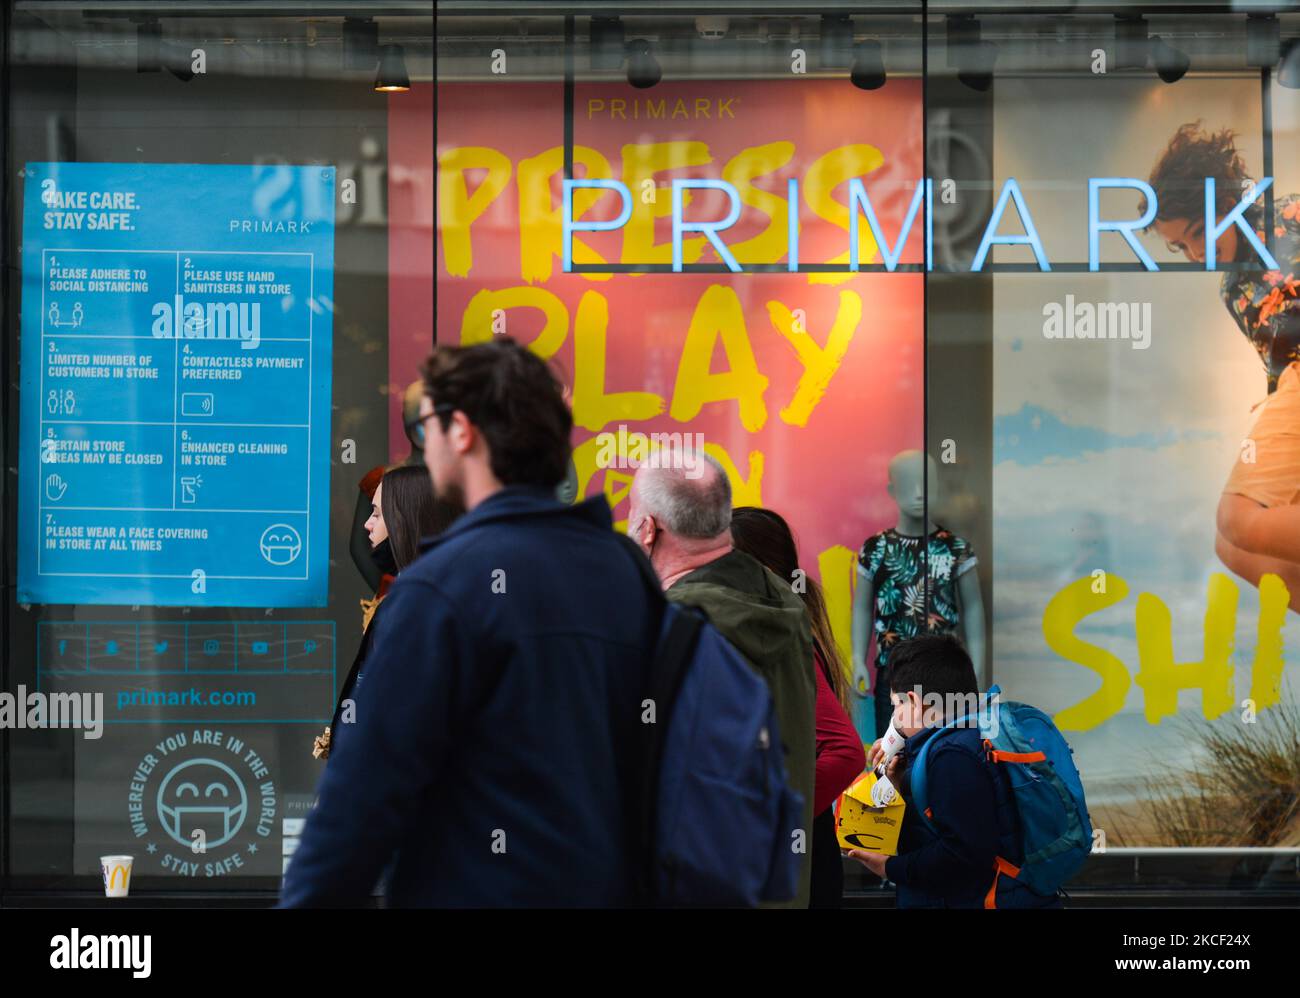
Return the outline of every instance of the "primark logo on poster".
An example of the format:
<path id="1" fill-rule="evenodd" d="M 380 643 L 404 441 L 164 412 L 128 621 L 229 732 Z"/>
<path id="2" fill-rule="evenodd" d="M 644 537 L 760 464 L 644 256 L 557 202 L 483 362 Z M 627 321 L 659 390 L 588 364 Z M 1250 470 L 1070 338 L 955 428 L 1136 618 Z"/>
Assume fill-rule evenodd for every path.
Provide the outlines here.
<path id="1" fill-rule="evenodd" d="M 228 222 L 228 232 L 312 235 L 312 221 L 282 220 L 260 218 L 242 219 L 230 218 Z"/>
<path id="2" fill-rule="evenodd" d="M 134 978 L 148 978 L 151 973 L 151 935 L 82 935 L 79 929 L 73 927 L 68 935 L 56 935 L 51 938 L 50 966 L 54 969 L 130 969 Z"/>

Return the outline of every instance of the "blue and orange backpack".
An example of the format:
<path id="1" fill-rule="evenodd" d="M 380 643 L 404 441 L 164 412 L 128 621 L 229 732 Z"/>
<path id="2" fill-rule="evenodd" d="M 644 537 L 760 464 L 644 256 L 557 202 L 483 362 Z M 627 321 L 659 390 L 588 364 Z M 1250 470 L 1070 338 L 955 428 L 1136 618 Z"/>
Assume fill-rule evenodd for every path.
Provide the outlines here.
<path id="1" fill-rule="evenodd" d="M 984 696 L 978 719 L 986 760 L 1005 774 L 1019 820 L 1022 861 L 1018 867 L 1003 857 L 997 857 L 993 884 L 984 906 L 994 908 L 999 877 L 1009 876 L 1042 897 L 1052 897 L 1082 867 L 1092 848 L 1092 830 L 1081 779 L 1073 758 L 1073 750 L 1049 717 L 1039 709 L 1023 703 L 1001 700 L 1000 687 L 992 686 Z M 924 743 L 910 769 L 911 802 L 932 830 L 927 797 L 926 760 L 931 748 L 947 736 L 966 726 L 966 717 L 951 720 Z"/>

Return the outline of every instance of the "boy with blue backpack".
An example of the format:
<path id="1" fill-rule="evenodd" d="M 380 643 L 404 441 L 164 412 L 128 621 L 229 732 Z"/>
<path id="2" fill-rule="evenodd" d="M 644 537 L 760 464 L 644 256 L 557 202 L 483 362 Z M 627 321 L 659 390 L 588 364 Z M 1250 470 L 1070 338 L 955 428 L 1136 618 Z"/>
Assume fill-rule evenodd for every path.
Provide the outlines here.
<path id="1" fill-rule="evenodd" d="M 1068 745 L 1047 716 L 1031 706 L 1001 701 L 996 686 L 981 699 L 971 659 L 955 638 L 928 635 L 899 644 L 892 653 L 890 681 L 894 728 L 906 738 L 902 749 L 888 762 L 885 774 L 907 803 L 896 857 L 852 849 L 849 854 L 877 875 L 896 883 L 898 907 L 997 908 L 1062 908 L 1058 889 L 1086 860 L 1092 837 L 1082 786 Z M 869 755 L 873 766 L 884 756 L 877 742 Z"/>

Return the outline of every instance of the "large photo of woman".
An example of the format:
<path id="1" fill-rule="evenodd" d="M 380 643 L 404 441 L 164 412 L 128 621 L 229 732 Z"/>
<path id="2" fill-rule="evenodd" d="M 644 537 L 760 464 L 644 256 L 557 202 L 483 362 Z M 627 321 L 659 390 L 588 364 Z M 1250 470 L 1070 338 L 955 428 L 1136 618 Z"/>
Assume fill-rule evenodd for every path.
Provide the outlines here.
<path id="1" fill-rule="evenodd" d="M 1300 165 L 1291 154 L 1300 132 L 1300 98 L 1274 85 L 1267 119 L 1259 77 L 1208 74 L 1169 84 L 1148 77 L 998 81 L 993 192 L 1013 177 L 1021 187 L 1053 270 L 994 274 L 993 679 L 1015 699 L 1036 703 L 1055 716 L 1075 750 L 1093 819 L 1109 847 L 1250 847 L 1300 845 L 1294 767 L 1272 763 L 1294 757 L 1300 710 L 1295 662 L 1299 639 L 1300 589 Z M 1146 271 L 1123 239 L 1106 233 L 1099 242 L 1101 270 L 1088 270 L 1088 179 L 1109 177 L 1144 179 L 1157 197 L 1156 214 L 1143 239 L 1158 271 Z M 1275 257 L 1271 266 L 1236 224 L 1217 236 L 1213 270 L 1207 270 L 1206 177 L 1214 179 L 1216 224 L 1248 199 L 1242 220 Z M 1129 189 L 1101 195 L 1100 218 L 1142 219 L 1148 207 Z M 1053 336 L 1048 316 L 1096 317 L 1089 336 Z M 1272 123 L 1271 228 L 1264 195 L 1266 120 Z M 994 263 L 1033 263 L 1027 248 L 1008 245 L 994 252 Z M 1104 316 L 1124 316 L 1142 330 L 1106 328 Z M 1225 874 L 1247 860 L 1224 854 Z M 1288 594 L 1276 594 L 1266 576 L 1280 577 Z"/>
<path id="2" fill-rule="evenodd" d="M 1277 574 L 1287 586 L 1291 609 L 1300 613 L 1300 278 L 1300 194 L 1287 194 L 1275 198 L 1273 232 L 1267 233 L 1263 198 L 1255 200 L 1243 215 L 1262 243 L 1270 244 L 1278 269 L 1267 268 L 1235 225 L 1226 229 L 1216 242 L 1216 257 L 1219 262 L 1258 266 L 1224 271 L 1219 292 L 1231 321 L 1260 357 L 1268 393 L 1253 405 L 1241 452 L 1226 483 L 1217 510 L 1215 552 L 1226 567 L 1256 587 L 1265 573 Z M 1157 216 L 1151 227 L 1171 250 L 1198 264 L 1206 261 L 1205 178 L 1214 178 L 1219 200 L 1215 211 L 1221 218 L 1234 208 L 1241 193 L 1256 190 L 1230 128 L 1208 131 L 1197 121 L 1179 127 L 1148 179 L 1157 197 Z"/>

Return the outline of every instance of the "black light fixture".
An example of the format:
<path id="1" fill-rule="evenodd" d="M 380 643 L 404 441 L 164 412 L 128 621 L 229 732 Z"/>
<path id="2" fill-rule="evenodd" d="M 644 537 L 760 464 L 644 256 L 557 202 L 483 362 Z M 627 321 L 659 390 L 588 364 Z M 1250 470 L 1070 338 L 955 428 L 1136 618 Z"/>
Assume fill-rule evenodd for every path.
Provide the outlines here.
<path id="1" fill-rule="evenodd" d="M 854 47 L 854 58 L 850 73 L 850 80 L 856 88 L 871 91 L 883 87 L 888 77 L 884 67 L 881 43 L 876 40 L 868 39 L 857 43 Z"/>
<path id="2" fill-rule="evenodd" d="M 137 73 L 155 73 L 161 71 L 161 47 L 162 31 L 160 22 L 155 18 L 148 18 L 137 23 Z"/>
<path id="3" fill-rule="evenodd" d="M 345 18 L 343 24 L 343 50 L 344 68 L 349 71 L 361 72 L 371 70 L 379 56 L 379 26 L 373 18 Z"/>
<path id="4" fill-rule="evenodd" d="M 1300 38 L 1288 40 L 1282 48 L 1281 62 L 1278 69 L 1277 80 L 1280 86 L 1290 89 L 1300 89 Z"/>
<path id="5" fill-rule="evenodd" d="M 1252 68 L 1274 67 L 1281 57 L 1280 23 L 1275 15 L 1248 14 L 1246 25 L 1247 42 L 1246 47 L 1246 57 L 1247 65 Z"/>
<path id="6" fill-rule="evenodd" d="M 1116 15 L 1114 30 L 1115 48 L 1112 68 L 1117 70 L 1145 68 L 1150 52 L 1150 45 L 1148 23 L 1142 15 Z"/>
<path id="7" fill-rule="evenodd" d="M 1170 44 L 1161 36 L 1151 36 L 1150 57 L 1160 79 L 1166 83 L 1172 84 L 1181 79 L 1187 72 L 1190 66 L 1190 58 L 1186 53 Z"/>
<path id="8" fill-rule="evenodd" d="M 848 67 L 852 58 L 853 38 L 853 28 L 850 16 L 841 14 L 822 14 L 820 21 L 821 26 L 820 39 L 820 65 L 823 69 Z"/>
<path id="9" fill-rule="evenodd" d="M 946 21 L 947 39 L 947 60 L 949 67 L 957 70 L 957 77 L 966 86 L 978 92 L 986 92 L 992 87 L 994 66 L 998 57 L 998 47 L 993 43 L 982 39 L 980 22 L 972 15 L 950 15 Z"/>
<path id="10" fill-rule="evenodd" d="M 194 78 L 195 73 L 192 67 L 192 50 L 190 46 L 170 41 L 163 41 L 162 46 L 162 61 L 165 65 L 169 73 L 182 82 L 188 83 Z"/>
<path id="11" fill-rule="evenodd" d="M 373 90 L 377 92 L 409 92 L 410 82 L 404 58 L 404 51 L 401 45 L 391 44 L 381 47 L 378 69 Z"/>
<path id="12" fill-rule="evenodd" d="M 980 40 L 980 24 L 971 13 L 960 15 L 949 15 L 945 21 L 946 37 L 946 62 L 949 69 L 961 69 L 964 51 L 972 47 Z"/>
<path id="13" fill-rule="evenodd" d="M 619 17 L 593 16 L 589 25 L 590 65 L 593 70 L 616 70 L 621 66 L 625 55 L 625 40 L 624 25 Z"/>
<path id="14" fill-rule="evenodd" d="M 627 44 L 627 80 L 632 87 L 640 89 L 650 88 L 659 83 L 662 77 L 662 70 L 652 51 L 650 43 L 647 39 L 635 39 Z"/>
<path id="15" fill-rule="evenodd" d="M 994 69 L 998 56 L 998 47 L 991 42 L 980 39 L 966 56 L 967 65 L 957 73 L 958 78 L 964 85 L 978 92 L 987 92 L 992 86 Z"/>

